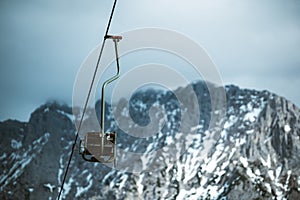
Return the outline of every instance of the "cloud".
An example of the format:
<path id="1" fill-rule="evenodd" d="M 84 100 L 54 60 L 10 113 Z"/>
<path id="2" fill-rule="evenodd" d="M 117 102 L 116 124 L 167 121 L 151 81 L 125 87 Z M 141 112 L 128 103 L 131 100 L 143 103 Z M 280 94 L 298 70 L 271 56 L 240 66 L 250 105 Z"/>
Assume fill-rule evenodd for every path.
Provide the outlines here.
<path id="1" fill-rule="evenodd" d="M 269 89 L 287 97 L 299 106 L 300 102 L 296 80 L 300 75 L 299 67 L 300 61 L 300 2 L 292 0 L 283 1 L 275 0 L 249 0 L 245 1 L 227 0 L 222 1 L 210 0 L 156 0 L 128 0 L 118 2 L 110 33 L 117 33 L 140 27 L 160 27 L 175 30 L 187 35 L 203 46 L 217 65 L 225 82 L 258 89 L 264 88 Z M 35 0 L 23 1 L 11 1 L 5 0 L 0 2 L 0 24 L 2 28 L 0 35 L 0 58 L 1 62 L 0 73 L 0 89 L 5 94 L 0 96 L 0 120 L 11 117 L 27 120 L 18 111 L 26 107 L 27 111 L 21 111 L 27 113 L 31 112 L 35 105 L 41 104 L 49 98 L 59 98 L 71 104 L 72 89 L 78 68 L 90 50 L 96 46 L 102 39 L 113 2 L 93 0 L 87 1 L 76 0 L 58 1 L 39 1 Z"/>

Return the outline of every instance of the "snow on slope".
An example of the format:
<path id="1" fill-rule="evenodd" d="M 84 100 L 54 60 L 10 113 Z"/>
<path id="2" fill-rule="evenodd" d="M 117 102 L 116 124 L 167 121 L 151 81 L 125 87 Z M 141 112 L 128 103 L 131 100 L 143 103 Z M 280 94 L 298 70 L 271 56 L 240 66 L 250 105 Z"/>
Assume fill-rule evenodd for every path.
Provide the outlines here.
<path id="1" fill-rule="evenodd" d="M 44 135 L 33 142 L 27 149 L 23 149 L 21 153 L 12 153 L 7 157 L 5 153 L 3 155 L 0 160 L 2 163 L 2 165 L 8 165 L 9 167 L 7 171 L 2 172 L 2 174 L 0 178 L 0 191 L 8 184 L 15 181 L 24 171 L 26 166 L 30 163 L 33 158 L 42 151 L 44 145 L 48 142 L 48 138 L 50 137 L 50 133 L 45 133 Z M 12 146 L 15 150 L 20 148 L 20 146 L 18 146 L 19 148 L 14 148 L 16 146 Z"/>
<path id="2" fill-rule="evenodd" d="M 70 173 L 67 179 L 62 196 L 66 199 L 239 199 L 297 199 L 300 194 L 300 138 L 300 111 L 296 106 L 284 99 L 266 91 L 261 92 L 230 86 L 226 87 L 227 103 L 226 116 L 219 120 L 214 121 L 215 125 L 208 129 L 210 120 L 212 116 L 222 112 L 222 110 L 211 111 L 211 105 L 207 88 L 201 82 L 194 85 L 200 107 L 200 117 L 199 122 L 195 123 L 191 120 L 187 125 L 181 128 L 180 118 L 188 112 L 193 113 L 188 109 L 182 109 L 172 93 L 168 92 L 145 91 L 137 94 L 129 101 L 124 101 L 112 108 L 110 112 L 118 112 L 118 123 L 114 120 L 114 116 L 110 113 L 107 118 L 110 125 L 109 130 L 116 130 L 118 134 L 118 148 L 124 152 L 118 155 L 118 170 L 113 170 L 105 165 L 85 162 L 75 153 L 70 168 Z M 15 198 L 28 196 L 37 199 L 41 197 L 54 199 L 61 187 L 63 175 L 71 148 L 74 135 L 74 120 L 67 108 L 49 104 L 33 114 L 31 122 L 35 131 L 46 130 L 52 135 L 43 135 L 31 141 L 31 150 L 23 140 L 17 137 L 10 139 L 6 144 L 15 152 L 11 154 L 4 152 L 0 153 L 0 161 L 10 168 L 1 166 L 3 170 L 0 180 L 0 198 Z M 41 167 L 32 162 L 38 154 L 44 169 L 50 166 L 44 176 L 39 177 L 26 187 L 27 194 L 7 194 L 15 187 L 21 190 L 23 186 L 18 183 L 19 178 L 25 177 L 28 168 L 37 170 Z M 150 136 L 138 138 L 127 134 L 118 127 L 119 122 L 126 122 L 126 118 L 131 117 L 135 120 L 125 129 L 131 131 L 138 126 L 133 123 L 145 126 L 150 123 L 151 115 L 156 123 L 158 131 Z M 151 104 L 163 108 L 163 112 L 157 113 L 150 113 Z M 138 153 L 138 157 L 130 156 L 128 152 Z M 141 173 L 131 173 L 129 169 L 135 169 Z M 190 98 L 190 94 L 185 94 L 186 98 Z M 162 118 L 166 122 L 160 124 Z M 129 107 L 123 106 L 129 102 Z"/>

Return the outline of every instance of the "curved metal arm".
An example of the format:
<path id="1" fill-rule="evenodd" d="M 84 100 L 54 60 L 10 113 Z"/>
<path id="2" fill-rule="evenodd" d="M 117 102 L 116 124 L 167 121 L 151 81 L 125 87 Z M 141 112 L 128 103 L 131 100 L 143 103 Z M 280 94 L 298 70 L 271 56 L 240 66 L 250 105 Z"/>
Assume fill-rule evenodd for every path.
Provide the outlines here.
<path id="1" fill-rule="evenodd" d="M 101 132 L 103 138 L 105 131 L 104 132 L 105 123 L 105 99 L 104 101 L 105 95 L 105 89 L 108 84 L 119 78 L 120 74 L 119 59 L 118 53 L 117 44 L 122 37 L 121 38 L 117 37 L 110 37 L 113 39 L 115 48 L 116 61 L 117 65 L 117 74 L 112 77 L 104 82 L 102 86 L 102 90 L 101 103 L 102 106 L 101 111 L 101 127 L 102 131 Z"/>

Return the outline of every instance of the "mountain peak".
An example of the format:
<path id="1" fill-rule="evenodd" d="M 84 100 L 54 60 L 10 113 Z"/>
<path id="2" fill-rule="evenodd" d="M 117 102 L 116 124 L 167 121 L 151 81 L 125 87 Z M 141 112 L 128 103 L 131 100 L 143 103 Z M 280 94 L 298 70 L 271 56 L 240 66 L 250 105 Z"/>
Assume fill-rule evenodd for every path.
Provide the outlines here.
<path id="1" fill-rule="evenodd" d="M 70 199 L 78 198 L 113 199 L 273 199 L 297 199 L 300 194 L 300 169 L 300 110 L 289 101 L 270 92 L 244 89 L 231 85 L 225 87 L 226 103 L 224 108 L 214 110 L 210 92 L 220 92 L 220 88 L 203 82 L 195 82 L 190 85 L 174 91 L 143 90 L 136 93 L 128 101 L 123 99 L 106 112 L 108 129 L 115 130 L 118 134 L 118 161 L 117 170 L 112 170 L 108 165 L 85 163 L 78 154 L 74 155 L 63 193 L 63 198 Z M 3 152 L 0 156 L 2 175 L 0 179 L 0 198 L 4 199 L 45 198 L 43 197 L 55 198 L 61 185 L 63 174 L 73 142 L 75 129 L 70 107 L 56 102 L 48 102 L 34 111 L 28 124 L 10 120 L 0 123 L 0 132 L 3 139 L 0 147 Z M 210 126 L 210 122 L 222 109 L 226 111 L 223 117 L 213 121 L 214 126 Z M 189 104 L 186 109 L 182 106 L 182 102 Z M 190 116 L 183 124 L 182 118 Z M 199 115 L 198 121 L 191 119 Z M 196 99 L 190 98 L 193 92 Z M 180 100 L 176 95 L 182 95 Z"/>

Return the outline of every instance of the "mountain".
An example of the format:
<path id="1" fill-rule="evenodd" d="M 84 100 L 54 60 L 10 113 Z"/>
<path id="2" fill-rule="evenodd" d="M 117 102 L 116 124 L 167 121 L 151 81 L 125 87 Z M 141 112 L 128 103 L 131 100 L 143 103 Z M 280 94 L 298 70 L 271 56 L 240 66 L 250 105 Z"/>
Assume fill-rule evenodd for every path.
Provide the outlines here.
<path id="1" fill-rule="evenodd" d="M 221 88 L 200 81 L 174 91 L 160 91 L 151 89 L 138 91 L 128 100 L 122 99 L 114 106 L 107 105 L 107 130 L 116 130 L 118 146 L 117 170 L 109 165 L 85 162 L 78 153 L 78 141 L 76 147 L 62 195 L 63 199 L 300 199 L 300 109 L 284 98 L 270 92 L 244 89 L 231 85 Z M 0 199 L 56 199 L 61 185 L 64 171 L 71 151 L 76 130 L 74 123 L 78 116 L 72 116 L 72 107 L 54 102 L 50 102 L 41 106 L 32 113 L 29 122 L 21 122 L 9 120 L 0 123 L 0 151 L 1 170 L 0 181 Z M 90 115 L 85 120 L 87 129 Z M 226 103 L 221 95 L 226 95 Z M 98 102 L 96 108 L 100 107 Z"/>

